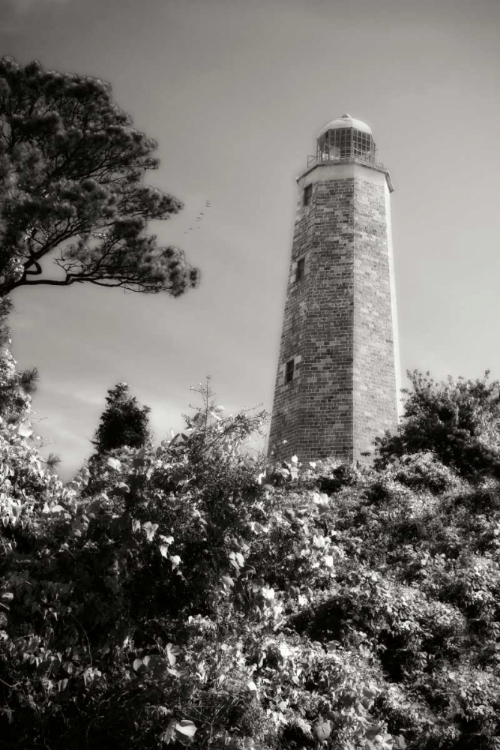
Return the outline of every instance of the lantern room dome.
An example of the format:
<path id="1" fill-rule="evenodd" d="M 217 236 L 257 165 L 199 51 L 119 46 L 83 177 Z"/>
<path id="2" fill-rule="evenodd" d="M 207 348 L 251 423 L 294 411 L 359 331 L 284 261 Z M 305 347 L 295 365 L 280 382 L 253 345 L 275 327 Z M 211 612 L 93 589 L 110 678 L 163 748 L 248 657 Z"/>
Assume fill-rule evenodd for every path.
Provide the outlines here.
<path id="1" fill-rule="evenodd" d="M 318 139 L 326 133 L 331 130 L 350 128 L 372 135 L 371 129 L 367 124 L 360 120 L 353 118 L 350 114 L 345 114 L 340 117 L 330 122 L 320 130 L 317 136 Z"/>

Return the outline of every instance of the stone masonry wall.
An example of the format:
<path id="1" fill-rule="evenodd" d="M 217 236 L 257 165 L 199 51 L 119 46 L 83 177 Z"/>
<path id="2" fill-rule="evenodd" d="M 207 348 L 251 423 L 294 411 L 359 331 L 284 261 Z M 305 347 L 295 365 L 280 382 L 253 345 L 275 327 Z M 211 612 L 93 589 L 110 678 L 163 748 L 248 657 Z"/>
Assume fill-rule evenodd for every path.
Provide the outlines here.
<path id="1" fill-rule="evenodd" d="M 388 261 L 384 187 L 356 177 L 337 179 L 321 179 L 325 173 L 320 165 L 302 181 L 298 199 L 291 262 L 280 349 L 269 444 L 270 450 L 277 459 L 287 459 L 296 454 L 301 462 L 334 456 L 344 460 L 364 460 L 360 454 L 369 450 L 374 436 L 395 425 L 396 401 Z M 295 376 L 291 382 L 285 383 L 285 363 L 295 358 Z M 296 263 L 301 258 L 305 259 L 305 275 L 298 282 L 295 277 Z M 303 206 L 303 187 L 310 182 L 313 186 L 310 204 Z"/>
<path id="2" fill-rule="evenodd" d="M 388 244 L 388 221 L 386 203 L 389 197 L 383 186 L 360 181 L 356 187 L 354 201 L 354 223 L 355 231 L 354 254 L 354 355 L 353 388 L 354 420 L 353 431 L 354 459 L 362 461 L 364 452 L 373 452 L 373 440 L 388 430 L 394 430 L 397 424 L 397 398 L 393 326 L 391 304 L 391 286 Z"/>

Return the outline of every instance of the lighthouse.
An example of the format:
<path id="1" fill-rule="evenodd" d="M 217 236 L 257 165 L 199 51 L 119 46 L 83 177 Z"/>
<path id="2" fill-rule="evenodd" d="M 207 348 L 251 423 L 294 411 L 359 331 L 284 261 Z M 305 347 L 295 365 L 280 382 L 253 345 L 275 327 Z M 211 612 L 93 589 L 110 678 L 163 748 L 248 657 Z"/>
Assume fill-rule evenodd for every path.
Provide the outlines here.
<path id="1" fill-rule="evenodd" d="M 297 179 L 298 193 L 294 232 L 275 388 L 268 450 L 278 461 L 296 455 L 301 462 L 333 457 L 346 461 L 369 462 L 375 438 L 395 429 L 398 417 L 399 365 L 390 200 L 393 187 L 388 170 L 379 162 L 372 132 L 367 124 L 346 114 L 321 128 L 316 141 L 316 153 L 308 158 L 307 167 Z"/>

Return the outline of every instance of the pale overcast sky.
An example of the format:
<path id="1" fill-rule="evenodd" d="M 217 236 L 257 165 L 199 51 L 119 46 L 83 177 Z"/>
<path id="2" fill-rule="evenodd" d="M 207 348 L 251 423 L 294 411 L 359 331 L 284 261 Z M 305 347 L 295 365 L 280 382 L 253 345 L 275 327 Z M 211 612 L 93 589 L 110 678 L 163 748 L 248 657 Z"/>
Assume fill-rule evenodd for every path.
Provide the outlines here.
<path id="1" fill-rule="evenodd" d="M 46 68 L 92 75 L 111 81 L 116 101 L 133 117 L 136 126 L 158 140 L 161 168 L 149 180 L 184 201 L 185 211 L 154 228 L 165 243 L 183 247 L 190 261 L 202 269 L 202 286 L 179 299 L 131 294 L 90 287 L 20 289 L 14 293 L 14 352 L 20 367 L 38 366 L 42 380 L 35 402 L 38 431 L 63 461 L 61 472 L 67 478 L 88 453 L 107 389 L 123 379 L 151 410 L 157 440 L 180 425 L 192 396 L 188 388 L 210 374 L 221 403 L 230 411 L 259 405 L 271 408 L 295 208 L 295 179 L 314 150 L 315 133 L 328 121 L 346 112 L 371 124 L 381 159 L 390 170 L 395 187 L 392 206 L 402 368 L 429 370 L 438 378 L 452 375 L 479 376 L 488 368 L 500 379 L 500 348 L 497 343 L 500 314 L 500 0 L 0 0 L 0 54 L 10 54 L 22 63 L 38 58 Z M 201 208 L 206 213 L 200 229 L 188 232 Z"/>

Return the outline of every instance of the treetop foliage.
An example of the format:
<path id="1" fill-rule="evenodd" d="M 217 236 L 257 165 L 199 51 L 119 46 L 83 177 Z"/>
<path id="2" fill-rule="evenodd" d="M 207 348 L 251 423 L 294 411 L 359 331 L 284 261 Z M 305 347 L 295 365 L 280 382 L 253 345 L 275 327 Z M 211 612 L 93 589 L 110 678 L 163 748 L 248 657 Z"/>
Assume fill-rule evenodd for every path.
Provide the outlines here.
<path id="1" fill-rule="evenodd" d="M 159 163 L 153 155 L 157 143 L 133 128 L 131 118 L 112 101 L 110 84 L 87 76 L 45 71 L 37 60 L 23 67 L 10 57 L 0 59 L 0 295 L 6 295 L 18 287 L 45 284 L 64 286 L 86 282 L 101 286 L 118 287 L 133 291 L 153 293 L 165 291 L 176 297 L 198 283 L 198 271 L 188 265 L 181 250 L 175 247 L 160 247 L 155 236 L 147 234 L 147 221 L 168 218 L 183 207 L 179 200 L 143 183 L 146 172 L 157 168 Z M 43 263 L 51 257 L 60 271 L 50 277 Z"/>
<path id="2" fill-rule="evenodd" d="M 121 447 L 107 453 L 100 464 L 99 487 L 92 487 L 86 466 L 67 486 L 46 470 L 28 433 L 26 413 L 19 424 L 0 422 L 0 566 L 0 732 L 8 748 L 104 748 L 126 750 L 173 747 L 255 750 L 320 748 L 336 750 L 498 750 L 500 734 L 500 484 L 495 467 L 499 456 L 491 391 L 472 380 L 442 385 L 414 376 L 419 388 L 409 394 L 407 413 L 392 454 L 387 438 L 377 468 L 363 468 L 330 460 L 301 466 L 295 457 L 275 467 L 249 457 L 240 449 L 249 433 L 262 424 L 264 414 L 225 416 L 208 389 L 203 391 L 204 402 L 179 434 L 157 446 Z M 487 448 L 479 475 L 468 450 L 479 441 Z M 460 429 L 462 453 L 446 451 L 445 426 L 452 446 Z M 440 410 L 442 402 L 453 404 L 453 420 Z"/>
<path id="3" fill-rule="evenodd" d="M 99 425 L 92 442 L 98 454 L 102 455 L 110 451 L 127 446 L 133 448 L 141 448 L 150 441 L 151 437 L 148 425 L 148 415 L 150 411 L 149 407 L 139 405 L 136 398 L 130 395 L 129 386 L 122 381 L 109 391 L 106 400 L 106 408 L 101 416 Z"/>
<path id="4" fill-rule="evenodd" d="M 479 481 L 489 474 L 500 478 L 500 382 L 490 381 L 488 371 L 482 379 L 468 380 L 460 377 L 456 382 L 450 377 L 447 382 L 437 383 L 429 376 L 416 371 L 407 373 L 413 389 L 402 391 L 407 394 L 404 418 L 398 432 L 379 441 L 377 467 L 383 467 L 395 457 L 422 452 L 432 452 L 439 461 L 470 481 Z"/>

